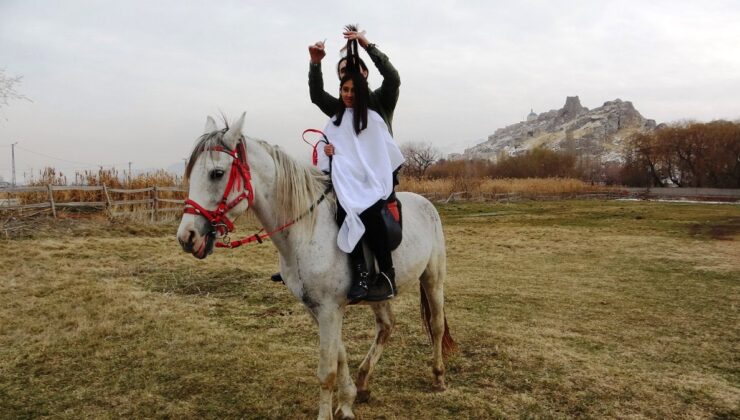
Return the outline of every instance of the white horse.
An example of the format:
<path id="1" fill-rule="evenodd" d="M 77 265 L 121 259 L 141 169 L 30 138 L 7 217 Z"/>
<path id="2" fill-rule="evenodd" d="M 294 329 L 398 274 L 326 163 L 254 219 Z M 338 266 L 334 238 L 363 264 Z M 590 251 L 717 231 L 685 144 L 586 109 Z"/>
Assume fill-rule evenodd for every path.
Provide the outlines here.
<path id="1" fill-rule="evenodd" d="M 335 413 L 341 418 L 354 418 L 352 407 L 356 397 L 361 403 L 369 398 L 368 380 L 393 329 L 395 320 L 389 301 L 370 303 L 376 319 L 376 334 L 374 342 L 360 367 L 356 385 L 350 376 L 345 348 L 341 334 L 343 315 L 348 304 L 347 293 L 352 282 L 348 255 L 340 251 L 336 244 L 338 228 L 335 221 L 335 201 L 330 199 L 320 200 L 325 191 L 326 176 L 311 166 L 299 163 L 277 148 L 263 142 L 245 139 L 242 133 L 243 115 L 233 126 L 218 130 L 212 117 L 207 118 L 205 134 L 199 139 L 192 153 L 186 173 L 190 181 L 188 205 L 177 232 L 178 239 L 184 250 L 202 259 L 211 253 L 217 234 L 227 233 L 233 226 L 230 221 L 250 208 L 268 232 L 279 228 L 290 221 L 298 219 L 291 227 L 274 234 L 271 238 L 280 255 L 280 271 L 287 286 L 296 297 L 301 300 L 318 325 L 320 337 L 320 356 L 317 373 L 320 385 L 319 419 L 332 419 L 332 396 L 334 388 L 338 386 L 338 406 Z M 397 193 L 403 205 L 403 241 L 393 254 L 398 289 L 402 292 L 419 281 L 422 319 L 433 346 L 433 388 L 440 391 L 445 389 L 443 356 L 455 350 L 456 345 L 449 334 L 444 309 L 443 283 L 446 272 L 445 245 L 440 217 L 432 204 L 421 196 L 411 193 Z"/>

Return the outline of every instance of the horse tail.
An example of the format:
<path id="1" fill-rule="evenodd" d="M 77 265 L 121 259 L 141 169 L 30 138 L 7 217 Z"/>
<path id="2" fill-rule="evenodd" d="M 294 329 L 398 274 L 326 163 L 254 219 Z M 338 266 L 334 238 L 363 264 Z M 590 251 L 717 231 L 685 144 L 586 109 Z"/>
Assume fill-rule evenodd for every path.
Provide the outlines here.
<path id="1" fill-rule="evenodd" d="M 433 340 L 432 333 L 431 316 L 432 318 L 430 304 L 426 292 L 422 284 L 420 282 L 420 305 L 422 324 L 431 342 Z M 442 340 L 442 354 L 444 358 L 458 351 L 458 346 L 450 334 L 447 319 L 443 308 L 444 330 Z"/>

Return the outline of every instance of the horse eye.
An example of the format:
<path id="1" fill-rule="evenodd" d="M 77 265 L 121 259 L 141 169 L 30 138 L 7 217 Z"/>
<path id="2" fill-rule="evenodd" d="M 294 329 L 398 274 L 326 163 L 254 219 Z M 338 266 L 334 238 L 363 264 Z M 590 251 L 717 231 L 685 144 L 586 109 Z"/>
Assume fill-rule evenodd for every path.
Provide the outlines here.
<path id="1" fill-rule="evenodd" d="M 210 172 L 210 178 L 214 180 L 220 179 L 224 174 L 224 170 L 220 169 L 215 169 Z"/>

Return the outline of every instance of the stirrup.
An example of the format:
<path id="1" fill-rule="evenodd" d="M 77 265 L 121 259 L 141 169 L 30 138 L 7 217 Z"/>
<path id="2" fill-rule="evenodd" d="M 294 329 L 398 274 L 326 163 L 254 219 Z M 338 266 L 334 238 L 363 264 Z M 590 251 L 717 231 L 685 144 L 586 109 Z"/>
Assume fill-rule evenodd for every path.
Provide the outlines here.
<path id="1" fill-rule="evenodd" d="M 365 300 L 368 301 L 381 301 L 394 298 L 396 294 L 395 276 L 391 268 L 388 274 L 382 271 L 377 274 L 369 291 Z"/>

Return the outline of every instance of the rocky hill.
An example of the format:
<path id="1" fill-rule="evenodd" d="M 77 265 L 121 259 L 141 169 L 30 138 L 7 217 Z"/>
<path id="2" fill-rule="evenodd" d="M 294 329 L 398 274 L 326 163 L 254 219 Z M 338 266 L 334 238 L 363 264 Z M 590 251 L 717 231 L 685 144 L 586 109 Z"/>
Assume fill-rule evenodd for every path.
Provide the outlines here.
<path id="1" fill-rule="evenodd" d="M 495 160 L 504 153 L 508 155 L 517 155 L 538 146 L 543 146 L 556 151 L 569 151 L 582 155 L 600 158 L 603 162 L 620 161 L 625 139 L 636 131 L 652 131 L 657 127 L 654 120 L 646 119 L 636 110 L 631 102 L 618 99 L 606 102 L 600 107 L 591 110 L 581 105 L 578 95 L 567 98 L 563 108 L 538 114 L 530 113 L 526 120 L 497 130 L 484 142 L 468 149 L 462 154 L 449 157 L 453 159 L 467 159 L 478 158 Z"/>

